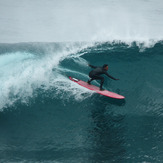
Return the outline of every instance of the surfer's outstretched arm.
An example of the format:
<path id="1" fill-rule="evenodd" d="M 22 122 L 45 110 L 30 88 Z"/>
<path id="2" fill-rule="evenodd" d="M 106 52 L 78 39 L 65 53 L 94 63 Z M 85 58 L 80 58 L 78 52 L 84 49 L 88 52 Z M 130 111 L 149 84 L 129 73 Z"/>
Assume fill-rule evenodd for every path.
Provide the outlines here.
<path id="1" fill-rule="evenodd" d="M 97 66 L 95 66 L 88 64 L 89 67 L 93 68 L 97 68 Z"/>
<path id="2" fill-rule="evenodd" d="M 105 75 L 106 75 L 110 78 L 114 80 L 120 80 L 113 77 L 106 72 Z"/>

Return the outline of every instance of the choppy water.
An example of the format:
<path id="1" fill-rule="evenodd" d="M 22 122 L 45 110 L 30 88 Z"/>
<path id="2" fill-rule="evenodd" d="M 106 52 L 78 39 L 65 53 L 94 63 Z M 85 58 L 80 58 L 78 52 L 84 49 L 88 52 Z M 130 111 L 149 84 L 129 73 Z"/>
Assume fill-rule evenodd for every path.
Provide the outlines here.
<path id="1" fill-rule="evenodd" d="M 70 162 L 162 162 L 163 158 L 163 149 L 162 145 L 163 135 L 162 123 L 163 109 L 163 85 L 162 70 L 163 56 L 163 46 L 161 42 L 152 47 L 141 50 L 134 42 L 132 46 L 122 43 L 97 43 L 89 45 L 86 43 L 50 43 L 46 44 L 42 43 L 2 44 L 0 46 L 1 53 L 0 58 L 0 86 L 1 95 L 0 106 L 0 162 L 61 162 L 65 163 Z M 94 93 L 70 81 L 66 75 L 70 75 L 84 80 L 88 80 L 88 74 L 91 68 L 87 66 L 87 62 L 98 66 L 104 63 L 109 63 L 109 73 L 113 76 L 120 79 L 118 82 L 105 77 L 104 87 L 110 90 L 121 94 L 125 96 L 126 100 L 114 100 Z M 98 85 L 98 81 L 93 83 Z"/>

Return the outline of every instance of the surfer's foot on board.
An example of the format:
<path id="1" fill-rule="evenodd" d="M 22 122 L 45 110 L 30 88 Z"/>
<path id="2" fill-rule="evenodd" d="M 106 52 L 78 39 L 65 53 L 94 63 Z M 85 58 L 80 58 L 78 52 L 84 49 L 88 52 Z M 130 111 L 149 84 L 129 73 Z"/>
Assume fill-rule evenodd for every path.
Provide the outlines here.
<path id="1" fill-rule="evenodd" d="M 88 79 L 87 83 L 90 85 L 91 85 L 90 81 Z"/>
<path id="2" fill-rule="evenodd" d="M 100 88 L 100 91 L 104 91 L 106 89 Z"/>

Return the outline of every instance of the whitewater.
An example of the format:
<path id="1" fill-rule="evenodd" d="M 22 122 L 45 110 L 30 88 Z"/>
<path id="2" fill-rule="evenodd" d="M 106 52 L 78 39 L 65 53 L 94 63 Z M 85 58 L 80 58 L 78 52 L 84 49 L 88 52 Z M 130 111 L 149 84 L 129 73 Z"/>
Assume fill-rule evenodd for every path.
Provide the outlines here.
<path id="1" fill-rule="evenodd" d="M 44 0 L 36 1 L 18 0 L 14 2 L 11 0 L 0 0 L 0 95 L 0 162 L 9 163 L 44 162 L 55 163 L 83 163 L 138 162 L 154 162 L 158 163 L 163 161 L 163 131 L 162 127 L 163 119 L 163 84 L 163 69 L 162 65 L 163 61 L 163 2 L 160 0 L 140 0 L 136 1 L 128 0 L 117 0 L 113 1 L 107 0 L 102 1 L 98 0 L 69 1 L 63 0 Z M 67 76 L 71 76 L 86 81 L 89 79 L 88 74 L 92 69 L 87 64 L 98 66 L 105 64 L 109 64 L 109 69 L 108 73 L 114 77 L 121 80 L 115 81 L 105 76 L 104 88 L 125 96 L 125 100 L 117 100 L 102 96 L 78 85 L 70 80 Z M 94 85 L 99 86 L 99 81 L 92 81 Z"/>

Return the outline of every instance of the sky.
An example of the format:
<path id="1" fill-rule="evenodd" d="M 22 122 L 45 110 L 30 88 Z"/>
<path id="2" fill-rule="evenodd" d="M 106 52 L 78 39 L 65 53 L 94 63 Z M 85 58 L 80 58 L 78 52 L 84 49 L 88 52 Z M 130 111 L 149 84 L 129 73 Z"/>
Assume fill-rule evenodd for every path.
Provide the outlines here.
<path id="1" fill-rule="evenodd" d="M 80 41 L 110 41 L 114 40 L 131 41 L 135 40 L 142 41 L 153 39 L 158 40 L 162 40 L 163 34 L 163 1 L 161 0 L 88 0 L 40 0 L 0 0 L 0 43 L 30 42 L 60 42 L 73 41 L 71 42 Z"/>

